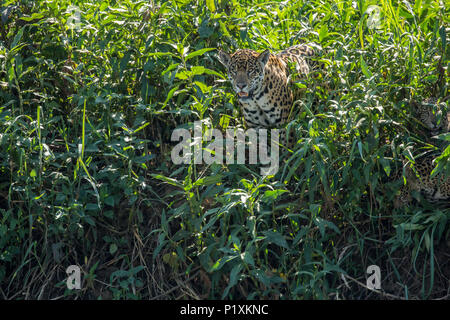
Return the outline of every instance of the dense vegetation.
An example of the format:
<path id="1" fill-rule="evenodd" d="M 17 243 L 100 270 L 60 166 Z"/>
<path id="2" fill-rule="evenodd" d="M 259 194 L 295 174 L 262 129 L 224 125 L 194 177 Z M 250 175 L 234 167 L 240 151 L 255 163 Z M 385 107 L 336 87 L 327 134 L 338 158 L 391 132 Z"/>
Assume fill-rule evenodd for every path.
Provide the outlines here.
<path id="1" fill-rule="evenodd" d="M 449 298 L 450 210 L 417 199 L 408 207 L 394 207 L 395 197 L 403 183 L 402 164 L 430 151 L 437 158 L 435 174 L 449 174 L 450 149 L 445 146 L 446 134 L 431 140 L 412 110 L 412 102 L 435 96 L 443 102 L 448 95 L 450 72 L 449 10 L 444 1 L 259 1 L 191 0 L 153 1 L 109 0 L 43 1 L 7 0 L 2 2 L 0 29 L 0 297 L 4 299 L 72 298 L 95 299 L 276 299 Z M 195 120 L 218 129 L 244 125 L 237 100 L 216 57 L 218 47 L 231 52 L 238 48 L 277 51 L 297 43 L 316 43 L 323 70 L 292 85 L 303 88 L 303 97 L 296 102 L 289 126 L 299 139 L 295 147 L 282 153 L 279 171 L 273 176 L 262 177 L 256 165 L 185 164 L 175 165 L 170 158 L 172 130 L 179 128 L 192 129 Z M 82 290 L 66 289 L 66 267 L 79 264 L 83 273 Z M 365 289 L 368 265 L 381 267 L 381 290 L 375 292 Z"/>

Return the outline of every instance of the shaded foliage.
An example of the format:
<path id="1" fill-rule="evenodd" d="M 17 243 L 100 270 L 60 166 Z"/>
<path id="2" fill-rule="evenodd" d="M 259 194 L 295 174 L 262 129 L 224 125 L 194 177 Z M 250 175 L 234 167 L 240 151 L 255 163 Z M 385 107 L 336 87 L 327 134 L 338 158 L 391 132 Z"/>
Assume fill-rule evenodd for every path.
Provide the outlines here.
<path id="1" fill-rule="evenodd" d="M 407 208 L 394 208 L 394 199 L 404 180 L 395 178 L 405 159 L 412 162 L 423 153 L 431 153 L 438 159 L 436 173 L 449 174 L 448 134 L 434 140 L 426 136 L 412 109 L 412 102 L 434 97 L 447 102 L 449 81 L 449 11 L 440 1 L 338 1 L 163 1 L 6 1 L 1 6 L 0 46 L 0 294 L 5 298 L 57 298 L 77 296 L 88 299 L 191 298 L 257 299 L 438 298 L 448 294 L 448 272 L 449 210 L 418 201 Z M 303 42 L 317 44 L 324 69 L 318 75 L 302 79 L 296 85 L 304 89 L 303 98 L 297 101 L 288 127 L 295 132 L 298 140 L 294 149 L 283 152 L 279 172 L 274 176 L 262 178 L 256 165 L 173 165 L 170 156 L 172 131 L 177 128 L 192 129 L 194 120 L 223 129 L 244 124 L 237 101 L 215 56 L 217 47 L 230 51 L 240 48 L 279 50 Z M 384 294 L 368 291 L 355 280 L 365 283 L 366 267 L 375 263 L 382 268 Z M 75 263 L 83 269 L 83 285 L 80 291 L 65 290 L 66 268 Z M 380 20 L 374 20 L 374 4 L 379 10 Z"/>

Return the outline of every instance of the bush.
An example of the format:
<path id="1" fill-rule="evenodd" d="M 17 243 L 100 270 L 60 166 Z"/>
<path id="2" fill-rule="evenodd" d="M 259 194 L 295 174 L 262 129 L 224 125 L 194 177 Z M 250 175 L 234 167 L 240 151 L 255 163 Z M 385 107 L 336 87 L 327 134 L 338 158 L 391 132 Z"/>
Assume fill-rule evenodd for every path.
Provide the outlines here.
<path id="1" fill-rule="evenodd" d="M 438 160 L 437 172 L 448 173 L 450 150 L 445 141 L 427 139 L 414 116 L 411 103 L 433 96 L 446 101 L 449 81 L 448 11 L 440 1 L 387 1 L 380 5 L 372 1 L 302 1 L 292 2 L 238 1 L 96 1 L 5 1 L 1 8 L 0 41 L 0 286 L 2 297 L 10 299 L 59 298 L 76 296 L 86 299 L 204 298 L 209 299 L 291 299 L 438 298 L 448 294 L 448 209 L 417 202 L 407 208 L 394 208 L 394 199 L 402 184 L 395 174 L 401 170 L 403 158 L 413 160 L 425 152 L 432 152 Z M 172 131 L 177 128 L 193 129 L 194 120 L 222 129 L 244 123 L 224 70 L 215 57 L 217 47 L 231 52 L 238 48 L 279 50 L 301 42 L 316 43 L 321 54 L 316 59 L 326 67 L 317 75 L 296 84 L 305 89 L 288 126 L 299 138 L 294 148 L 283 152 L 278 173 L 264 178 L 253 165 L 174 165 L 170 158 Z M 83 271 L 83 289 L 76 291 L 65 289 L 66 267 L 77 263 Z M 383 291 L 375 292 L 364 288 L 367 266 L 374 264 L 382 269 Z"/>

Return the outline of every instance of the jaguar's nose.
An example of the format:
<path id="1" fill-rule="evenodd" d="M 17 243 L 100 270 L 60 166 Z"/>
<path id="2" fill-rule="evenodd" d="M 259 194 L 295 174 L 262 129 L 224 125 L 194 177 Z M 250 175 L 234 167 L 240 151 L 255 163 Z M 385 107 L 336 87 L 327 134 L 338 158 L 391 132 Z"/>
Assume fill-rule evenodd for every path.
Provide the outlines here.
<path id="1" fill-rule="evenodd" d="M 237 88 L 238 88 L 242 90 L 246 87 L 246 84 L 244 83 L 238 83 L 236 84 Z"/>

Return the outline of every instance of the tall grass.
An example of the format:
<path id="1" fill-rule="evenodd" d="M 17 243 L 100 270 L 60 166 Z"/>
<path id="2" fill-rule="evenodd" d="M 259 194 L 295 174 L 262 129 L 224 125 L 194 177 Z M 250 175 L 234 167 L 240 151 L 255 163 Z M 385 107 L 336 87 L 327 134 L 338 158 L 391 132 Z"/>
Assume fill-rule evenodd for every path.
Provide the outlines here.
<path id="1" fill-rule="evenodd" d="M 425 152 L 432 152 L 438 160 L 437 173 L 450 173 L 448 134 L 437 140 L 428 138 L 415 118 L 411 103 L 432 96 L 444 101 L 449 93 L 449 8 L 441 1 L 242 1 L 154 1 L 108 0 L 96 1 L 5 1 L 1 8 L 0 39 L 0 292 L 4 299 L 22 299 L 79 297 L 89 299 L 195 298 L 216 299 L 286 299 L 437 298 L 448 297 L 448 275 L 449 210 L 416 201 L 410 207 L 394 208 L 394 199 L 404 181 L 396 177 L 404 159 L 413 160 Z M 319 60 L 325 67 L 319 74 L 296 83 L 306 91 L 296 104 L 288 127 L 296 133 L 296 147 L 283 153 L 277 175 L 261 177 L 257 167 L 250 165 L 174 165 L 170 158 L 172 131 L 177 128 L 193 129 L 194 120 L 222 129 L 243 125 L 243 119 L 223 68 L 216 59 L 217 47 L 231 52 L 239 48 L 279 50 L 301 42 L 316 43 Z M 75 263 L 83 270 L 82 290 L 69 291 L 65 286 L 66 268 Z M 382 291 L 371 291 L 364 288 L 367 267 L 373 263 L 381 267 Z"/>

